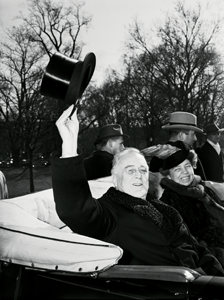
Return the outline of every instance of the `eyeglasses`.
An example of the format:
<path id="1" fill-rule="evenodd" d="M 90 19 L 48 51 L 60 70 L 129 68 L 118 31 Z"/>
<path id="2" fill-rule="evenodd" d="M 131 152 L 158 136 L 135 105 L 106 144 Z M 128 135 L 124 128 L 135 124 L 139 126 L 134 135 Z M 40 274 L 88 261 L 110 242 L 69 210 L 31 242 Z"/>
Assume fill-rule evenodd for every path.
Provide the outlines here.
<path id="1" fill-rule="evenodd" d="M 133 175 L 137 173 L 137 169 L 135 167 L 131 167 L 127 166 L 126 168 L 125 166 L 125 170 L 129 175 Z M 147 174 L 147 169 L 145 167 L 141 167 L 139 168 L 138 169 L 139 173 L 142 174 Z"/>

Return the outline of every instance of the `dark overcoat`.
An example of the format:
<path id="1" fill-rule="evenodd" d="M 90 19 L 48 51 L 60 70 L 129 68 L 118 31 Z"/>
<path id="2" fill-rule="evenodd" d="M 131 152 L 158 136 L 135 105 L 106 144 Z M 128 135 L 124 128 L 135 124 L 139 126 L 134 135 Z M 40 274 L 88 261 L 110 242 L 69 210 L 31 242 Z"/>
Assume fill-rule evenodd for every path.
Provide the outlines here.
<path id="1" fill-rule="evenodd" d="M 223 154 L 221 150 L 220 155 L 219 155 L 209 142 L 206 141 L 201 147 L 196 148 L 196 153 L 197 153 L 203 167 L 206 178 L 206 180 L 218 182 L 223 182 Z M 196 169 L 195 174 L 200 175 L 201 175 L 198 169 Z"/>
<path id="2" fill-rule="evenodd" d="M 91 156 L 85 159 L 84 160 L 84 165 L 86 173 L 87 179 L 88 180 L 90 180 L 104 177 L 111 176 L 112 163 L 113 159 L 113 155 L 105 151 L 95 151 Z"/>
<path id="3" fill-rule="evenodd" d="M 217 218 L 216 218 L 209 213 L 209 208 L 205 207 L 199 195 L 196 191 L 201 186 L 205 183 L 201 182 L 192 186 L 187 187 L 177 183 L 175 183 L 171 180 L 167 178 L 163 178 L 161 181 L 161 184 L 164 189 L 164 191 L 160 200 L 169 205 L 175 208 L 180 214 L 187 225 L 191 232 L 194 236 L 199 242 L 207 245 L 211 252 L 216 253 L 216 256 L 220 261 L 224 266 L 224 229 Z M 212 190 L 208 187 L 204 186 L 204 194 L 212 199 L 221 206 L 223 206 L 222 202 Z"/>
<path id="4" fill-rule="evenodd" d="M 52 180 L 54 196 L 57 212 L 61 220 L 75 232 L 84 235 L 118 245 L 124 250 L 123 258 L 118 262 L 122 264 L 143 265 L 182 266 L 189 267 L 210 275 L 224 276 L 224 272 L 220 264 L 207 248 L 200 246 L 190 234 L 188 229 L 182 219 L 180 225 L 174 228 L 172 238 L 168 240 L 161 229 L 156 226 L 154 222 L 145 218 L 122 205 L 110 200 L 107 196 L 110 190 L 105 193 L 101 198 L 96 200 L 92 196 L 85 173 L 82 157 L 77 155 L 76 157 L 64 158 L 52 157 Z M 171 223 L 169 216 L 163 215 L 167 222 Z M 125 196 L 125 193 L 119 192 Z"/>

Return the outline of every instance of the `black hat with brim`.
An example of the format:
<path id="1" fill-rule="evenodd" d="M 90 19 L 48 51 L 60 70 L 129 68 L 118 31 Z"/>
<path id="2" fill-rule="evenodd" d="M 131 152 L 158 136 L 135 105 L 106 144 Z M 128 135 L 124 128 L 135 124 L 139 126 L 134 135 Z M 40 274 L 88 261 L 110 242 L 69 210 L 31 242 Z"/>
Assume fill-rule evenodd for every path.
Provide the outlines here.
<path id="1" fill-rule="evenodd" d="M 224 128 L 220 129 L 216 124 L 210 124 L 206 126 L 203 131 L 204 134 L 212 134 L 218 132 L 223 132 L 224 130 Z"/>
<path id="2" fill-rule="evenodd" d="M 130 136 L 125 134 L 123 134 L 123 131 L 121 125 L 117 124 L 108 124 L 99 129 L 99 133 L 95 142 L 94 141 L 94 145 L 99 144 L 102 140 L 111 138 L 116 137 L 123 137 L 124 140 L 126 140 L 130 138 Z"/>
<path id="3" fill-rule="evenodd" d="M 187 160 L 188 155 L 190 150 L 188 150 L 183 148 L 166 158 L 164 161 L 162 169 L 164 170 L 168 170 L 173 168 L 177 166 L 182 163 L 186 158 Z"/>
<path id="4" fill-rule="evenodd" d="M 95 69 L 96 62 L 96 58 L 94 53 L 90 53 L 86 55 L 84 61 L 79 61 L 72 58 L 66 56 L 58 52 L 56 52 L 51 58 L 48 64 L 41 84 L 40 93 L 45 96 L 48 97 L 63 101 L 68 104 L 75 104 L 77 100 L 81 98 L 83 93 L 88 85 L 91 79 Z"/>

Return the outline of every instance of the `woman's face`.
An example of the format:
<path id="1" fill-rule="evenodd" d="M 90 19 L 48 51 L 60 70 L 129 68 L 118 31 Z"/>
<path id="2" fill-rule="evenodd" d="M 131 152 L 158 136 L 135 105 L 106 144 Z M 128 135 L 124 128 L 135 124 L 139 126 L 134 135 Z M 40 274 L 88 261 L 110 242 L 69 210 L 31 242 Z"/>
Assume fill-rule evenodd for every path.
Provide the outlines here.
<path id="1" fill-rule="evenodd" d="M 182 185 L 186 186 L 190 185 L 194 178 L 194 173 L 193 168 L 189 160 L 187 159 L 180 164 L 173 168 L 169 170 L 169 174 L 172 180 Z"/>

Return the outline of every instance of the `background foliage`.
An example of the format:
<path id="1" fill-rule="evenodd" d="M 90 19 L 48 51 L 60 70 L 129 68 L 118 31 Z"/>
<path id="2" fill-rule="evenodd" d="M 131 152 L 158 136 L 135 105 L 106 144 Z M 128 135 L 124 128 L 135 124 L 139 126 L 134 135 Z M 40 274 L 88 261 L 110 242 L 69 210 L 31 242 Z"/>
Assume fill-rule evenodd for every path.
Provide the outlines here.
<path id="1" fill-rule="evenodd" d="M 198 126 L 202 128 L 210 122 L 217 122 L 220 127 L 224 127 L 223 118 L 223 92 L 224 86 L 223 57 L 218 48 L 217 38 L 223 34 L 222 22 L 218 19 L 209 20 L 203 18 L 200 4 L 193 9 L 187 8 L 182 0 L 177 0 L 174 14 L 166 16 L 165 22 L 158 23 L 150 32 L 145 33 L 142 25 L 136 19 L 129 29 L 129 37 L 125 44 L 126 48 L 123 57 L 123 70 L 122 75 L 115 70 L 110 70 L 101 86 L 96 86 L 93 80 L 84 93 L 79 111 L 80 128 L 79 139 L 79 144 L 83 151 L 84 157 L 90 155 L 94 149 L 93 143 L 96 138 L 99 127 L 109 123 L 118 123 L 122 125 L 123 131 L 131 136 L 127 146 L 133 146 L 141 149 L 154 144 L 167 142 L 166 132 L 160 129 L 169 119 L 170 113 L 174 111 L 186 111 L 196 114 L 198 121 Z M 79 60 L 83 57 L 82 53 L 83 43 L 80 37 L 81 33 L 91 25 L 91 17 L 83 13 L 84 3 L 77 2 L 71 6 L 66 6 L 58 4 L 51 0 L 30 0 L 30 14 L 26 17 L 20 15 L 21 25 L 13 27 L 6 32 L 6 37 L 0 44 L 0 153 L 1 159 L 13 159 L 14 166 L 20 166 L 22 158 L 26 161 L 30 179 L 30 192 L 35 191 L 33 176 L 33 165 L 37 165 L 40 156 L 48 159 L 51 152 L 60 146 L 61 141 L 55 126 L 55 122 L 67 105 L 63 102 L 43 97 L 39 92 L 45 68 L 50 58 L 56 51 Z M 202 135 L 197 137 L 199 145 L 203 140 Z M 156 41 L 153 45 L 152 40 Z"/>

